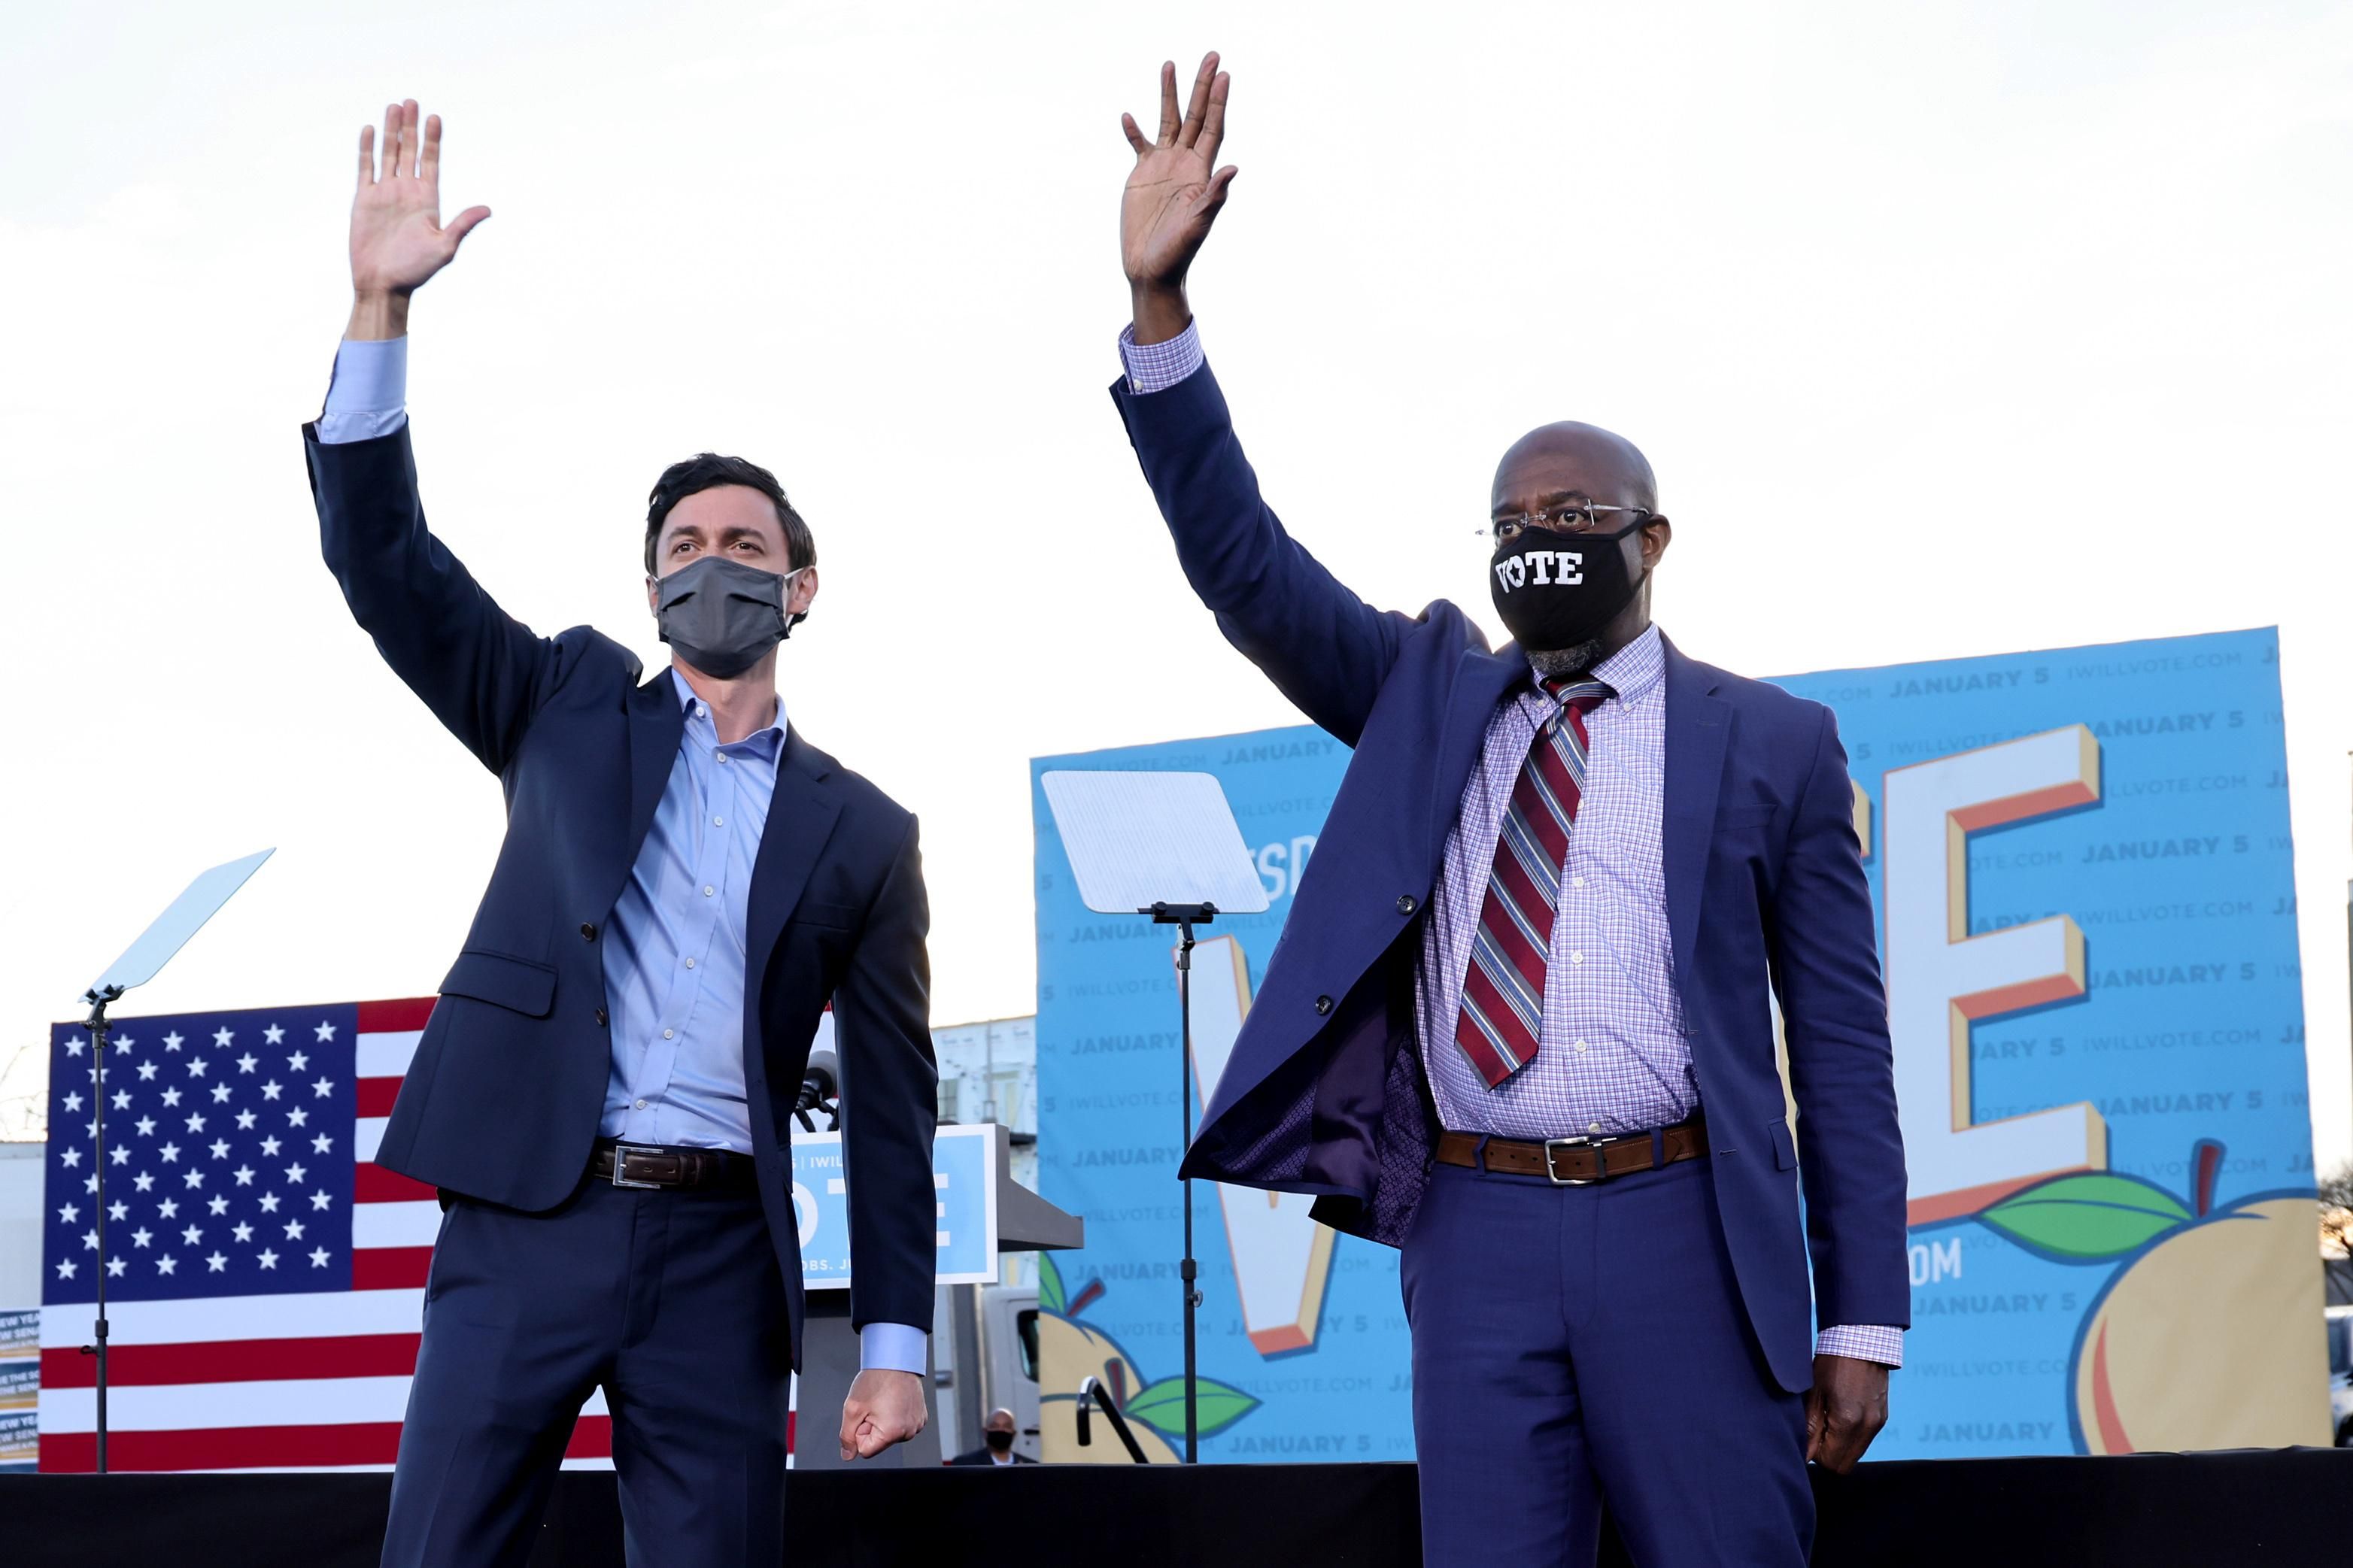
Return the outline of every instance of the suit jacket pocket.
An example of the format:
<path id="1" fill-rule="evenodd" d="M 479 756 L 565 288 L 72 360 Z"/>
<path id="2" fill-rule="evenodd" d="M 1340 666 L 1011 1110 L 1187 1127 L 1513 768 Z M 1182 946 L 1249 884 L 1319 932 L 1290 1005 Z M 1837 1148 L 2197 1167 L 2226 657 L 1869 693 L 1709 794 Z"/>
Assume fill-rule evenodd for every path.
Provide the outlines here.
<path id="1" fill-rule="evenodd" d="M 498 1005 L 530 1017 L 547 1017 L 552 1012 L 556 973 L 553 966 L 486 951 L 470 949 L 462 952 L 438 988 L 443 994 L 460 996 Z"/>
<path id="2" fill-rule="evenodd" d="M 856 907 L 805 900 L 797 906 L 790 919 L 790 923 L 845 931 L 855 929 L 860 912 Z"/>
<path id="3" fill-rule="evenodd" d="M 1768 1123 L 1767 1131 L 1773 1151 L 1776 1170 L 1791 1170 L 1797 1166 L 1798 1157 L 1790 1130 L 1785 1119 L 1777 1117 Z"/>

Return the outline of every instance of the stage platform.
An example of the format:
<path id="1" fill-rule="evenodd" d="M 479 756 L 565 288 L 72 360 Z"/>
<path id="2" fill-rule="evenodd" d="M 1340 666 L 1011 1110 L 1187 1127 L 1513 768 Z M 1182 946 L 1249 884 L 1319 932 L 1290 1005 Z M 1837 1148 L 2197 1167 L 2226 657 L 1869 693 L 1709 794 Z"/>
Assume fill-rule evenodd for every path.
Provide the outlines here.
<path id="1" fill-rule="evenodd" d="M 1414 1468 L 1408 1465 L 1166 1468 L 1040 1467 L 1006 1470 L 814 1472 L 796 1477 L 788 1491 L 793 1568 L 938 1568 L 945 1563 L 1083 1563 L 1092 1568 L 1408 1568 L 1419 1561 Z M 1847 1568 L 1992 1564 L 2009 1567 L 2252 1563 L 2273 1568 L 2347 1562 L 2353 1451 L 2309 1449 L 2191 1456 L 1881 1463 L 1849 1478 L 1817 1476 L 1823 1522 L 1815 1563 Z M 242 1568 L 374 1568 L 385 1515 L 388 1476 L 330 1475 L 42 1477 L 0 1478 L 0 1556 L 12 1565 L 237 1563 Z M 602 1568 L 621 1563 L 619 1516 L 611 1474 L 571 1472 L 562 1477 L 533 1568 Z"/>

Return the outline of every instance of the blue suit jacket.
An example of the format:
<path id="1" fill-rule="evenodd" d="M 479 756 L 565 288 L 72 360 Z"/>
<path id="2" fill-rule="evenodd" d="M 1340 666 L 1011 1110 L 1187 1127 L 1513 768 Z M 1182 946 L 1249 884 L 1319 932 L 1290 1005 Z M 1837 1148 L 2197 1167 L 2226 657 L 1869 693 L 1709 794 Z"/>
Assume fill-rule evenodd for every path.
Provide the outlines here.
<path id="1" fill-rule="evenodd" d="M 375 440 L 324 445 L 304 428 L 324 555 L 355 616 L 394 670 L 504 784 L 509 826 L 490 884 L 410 1065 L 376 1157 L 385 1166 L 457 1194 L 529 1212 L 560 1205 L 582 1182 L 597 1132 L 610 1069 L 603 935 L 679 753 L 684 716 L 666 669 L 642 684 L 636 657 L 585 626 L 543 639 L 502 612 L 426 526 L 406 428 Z M 790 728 L 747 898 L 744 1071 L 758 1189 L 787 1289 L 797 1366 L 802 1319 L 797 1230 L 789 1188 L 791 1117 L 818 1020 L 832 999 L 846 1085 L 844 1130 L 853 1256 L 852 1322 L 930 1323 L 935 1256 L 931 1144 L 936 1115 L 935 1069 L 928 1029 L 927 905 L 913 816 Z"/>
<path id="2" fill-rule="evenodd" d="M 1319 1194 L 1316 1217 L 1350 1233 L 1400 1245 L 1419 1205 L 1435 1126 L 1417 1047 L 1413 984 L 1424 916 L 1461 796 L 1495 707 L 1529 668 L 1514 646 L 1491 653 L 1474 623 L 1444 600 L 1412 616 L 1371 609 L 1293 541 L 1263 501 L 1208 367 L 1173 387 L 1145 396 L 1112 389 L 1188 578 L 1227 637 L 1314 721 L 1355 751 L 1259 991 L 1183 1167 L 1186 1176 Z M 1873 913 L 1852 825 L 1851 787 L 1832 714 L 1820 705 L 1690 659 L 1667 644 L 1663 865 L 1673 959 L 1714 1155 L 1711 1165 L 1729 1252 L 1757 1339 L 1778 1383 L 1795 1392 L 1812 1382 L 1807 1243 L 1823 1323 L 1908 1325 L 1905 1183 Z M 1785 1116 L 1770 1009 L 1778 994 L 1804 1150 L 1802 1220 L 1799 1153 Z"/>

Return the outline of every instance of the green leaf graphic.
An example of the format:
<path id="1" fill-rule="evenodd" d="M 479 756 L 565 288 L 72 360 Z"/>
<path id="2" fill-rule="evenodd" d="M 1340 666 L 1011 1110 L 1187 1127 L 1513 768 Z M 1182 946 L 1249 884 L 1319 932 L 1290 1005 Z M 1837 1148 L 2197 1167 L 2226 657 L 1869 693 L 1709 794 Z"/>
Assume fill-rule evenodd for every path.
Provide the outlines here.
<path id="1" fill-rule="evenodd" d="M 1039 1303 L 1041 1310 L 1066 1315 L 1066 1298 L 1064 1286 L 1058 1268 L 1050 1257 L 1041 1254 L 1039 1258 Z"/>
<path id="2" fill-rule="evenodd" d="M 1138 1391 L 1124 1408 L 1124 1414 L 1171 1437 L 1181 1438 L 1185 1430 L 1184 1378 L 1179 1375 L 1159 1380 Z M 1261 1403 L 1242 1391 L 1208 1378 L 1196 1379 L 1198 1433 L 1205 1437 L 1229 1427 Z"/>
<path id="3" fill-rule="evenodd" d="M 2188 1208 L 2169 1192 L 2140 1178 L 2105 1173 L 2092 1173 L 2058 1177 L 2010 1194 L 1977 1215 L 1993 1229 L 2043 1255 L 2065 1261 L 2099 1262 L 2120 1257 L 2193 1218 Z"/>

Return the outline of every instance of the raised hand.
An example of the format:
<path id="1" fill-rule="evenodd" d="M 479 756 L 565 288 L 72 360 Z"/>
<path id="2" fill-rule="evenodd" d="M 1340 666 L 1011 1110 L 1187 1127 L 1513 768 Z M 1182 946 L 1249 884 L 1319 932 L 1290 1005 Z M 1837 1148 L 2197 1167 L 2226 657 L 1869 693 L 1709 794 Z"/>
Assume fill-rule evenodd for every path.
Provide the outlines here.
<path id="1" fill-rule="evenodd" d="M 357 182 L 350 226 L 350 252 L 355 298 L 354 328 L 405 324 L 406 298 L 452 259 L 466 235 L 491 215 L 487 206 L 470 206 L 444 226 L 439 218 L 438 177 L 441 123 L 438 116 L 426 118 L 420 131 L 416 100 L 386 106 L 382 136 L 382 166 L 378 168 L 375 128 L 364 127 L 360 134 Z M 397 331 L 353 330 L 352 336 L 391 336 Z"/>
<path id="2" fill-rule="evenodd" d="M 1237 168 L 1215 166 L 1224 131 L 1230 77 L 1219 69 L 1219 57 L 1213 51 L 1203 58 L 1182 120 L 1178 114 L 1175 67 L 1163 64 L 1161 118 L 1156 140 L 1146 141 L 1132 115 L 1122 115 L 1123 127 L 1137 158 L 1124 191 L 1122 205 L 1122 260 L 1135 300 L 1137 341 L 1150 342 L 1176 335 L 1190 319 L 1182 296 L 1187 273 L 1225 199 Z"/>

